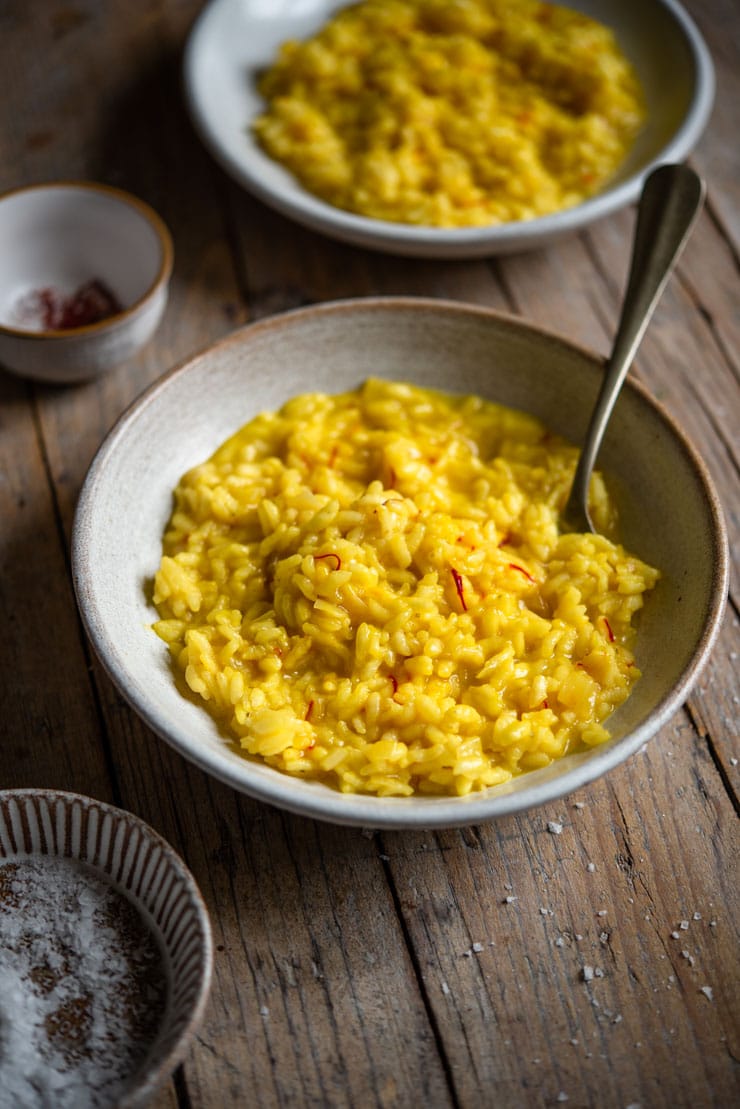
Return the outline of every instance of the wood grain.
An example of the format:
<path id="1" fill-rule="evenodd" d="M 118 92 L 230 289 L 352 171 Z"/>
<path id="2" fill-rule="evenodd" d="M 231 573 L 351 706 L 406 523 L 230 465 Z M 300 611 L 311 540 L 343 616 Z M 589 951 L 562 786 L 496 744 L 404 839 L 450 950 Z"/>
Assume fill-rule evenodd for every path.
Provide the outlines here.
<path id="1" fill-rule="evenodd" d="M 228 181 L 200 147 L 182 105 L 179 70 L 182 44 L 200 5 L 193 0 L 141 4 L 7 0 L 0 8 L 0 55 L 6 84 L 0 112 L 0 189 L 54 177 L 90 177 L 127 187 L 157 207 L 174 235 L 176 258 L 169 309 L 155 339 L 141 355 L 100 382 L 66 390 L 37 386 L 0 373 L 0 612 L 5 628 L 0 684 L 0 785 L 60 786 L 117 801 L 154 825 L 185 856 L 209 904 L 217 949 L 213 992 L 204 1024 L 184 1067 L 153 1103 L 159 1107 L 285 1106 L 580 1107 L 728 1106 L 738 1101 L 738 658 L 737 574 L 719 641 L 687 703 L 638 756 L 588 789 L 536 811 L 487 826 L 439 833 L 374 834 L 304 821 L 239 796 L 186 763 L 147 730 L 111 685 L 84 641 L 70 582 L 68 544 L 76 499 L 90 459 L 123 408 L 166 369 L 240 323 L 305 303 L 352 296 L 406 294 L 455 298 L 516 313 L 607 354 L 625 278 L 634 211 L 624 211 L 549 249 L 518 257 L 447 263 L 399 259 L 345 246 L 289 224 Z M 689 4 L 713 51 L 719 78 L 716 111 L 694 159 L 709 181 L 709 203 L 647 336 L 634 371 L 675 417 L 700 449 L 723 500 L 733 552 L 737 551 L 739 371 L 737 74 L 740 15 L 731 0 Z"/>

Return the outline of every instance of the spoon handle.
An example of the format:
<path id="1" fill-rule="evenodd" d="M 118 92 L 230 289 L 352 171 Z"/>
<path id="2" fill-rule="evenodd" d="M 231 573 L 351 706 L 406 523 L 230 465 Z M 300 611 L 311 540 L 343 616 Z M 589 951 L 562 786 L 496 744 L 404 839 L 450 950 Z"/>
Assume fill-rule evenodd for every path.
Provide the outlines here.
<path id="1" fill-rule="evenodd" d="M 704 182 L 692 169 L 683 165 L 663 165 L 652 172 L 645 182 L 639 204 L 628 282 L 619 324 L 601 388 L 591 418 L 567 503 L 562 514 L 564 522 L 578 530 L 593 530 L 587 517 L 588 488 L 591 474 L 608 421 L 622 385 L 649 321 L 701 207 L 705 190 Z"/>

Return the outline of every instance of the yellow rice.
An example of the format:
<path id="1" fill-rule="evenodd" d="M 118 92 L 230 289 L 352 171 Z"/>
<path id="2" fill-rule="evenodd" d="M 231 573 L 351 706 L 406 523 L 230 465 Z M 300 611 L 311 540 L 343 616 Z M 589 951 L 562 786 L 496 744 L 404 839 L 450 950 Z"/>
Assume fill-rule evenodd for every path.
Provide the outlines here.
<path id="1" fill-rule="evenodd" d="M 608 27 L 568 8 L 526 0 L 368 0 L 341 10 L 311 40 L 286 42 L 258 85 L 267 105 L 254 124 L 255 136 L 270 156 L 285 165 L 307 189 L 334 206 L 378 219 L 444 227 L 488 225 L 530 218 L 572 206 L 600 189 L 622 162 L 644 119 L 643 95 L 635 74 Z"/>
<path id="2" fill-rule="evenodd" d="M 626 698 L 638 674 L 631 651 L 631 621 L 659 574 L 602 535 L 559 535 L 557 519 L 572 476 L 577 451 L 531 417 L 474 397 L 454 397 L 413 386 L 370 380 L 361 389 L 341 395 L 310 394 L 293 398 L 278 413 L 260 414 L 179 482 L 153 594 L 161 620 L 154 624 L 191 689 L 244 751 L 289 774 L 320 780 L 343 791 L 383 795 L 466 794 L 547 764 L 579 746 L 597 746 L 609 737 L 602 721 Z M 613 511 L 599 475 L 592 486 L 592 510 L 601 529 L 613 527 Z"/>

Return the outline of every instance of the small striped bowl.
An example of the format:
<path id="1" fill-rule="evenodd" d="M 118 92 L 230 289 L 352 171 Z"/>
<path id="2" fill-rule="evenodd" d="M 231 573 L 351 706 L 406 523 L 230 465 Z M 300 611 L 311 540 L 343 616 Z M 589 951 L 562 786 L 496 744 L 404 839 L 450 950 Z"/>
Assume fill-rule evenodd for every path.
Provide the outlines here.
<path id="1" fill-rule="evenodd" d="M 157 936 L 163 956 L 167 987 L 167 999 L 162 1023 L 142 1065 L 132 1076 L 117 1106 L 127 1109 L 145 1105 L 184 1057 L 205 1010 L 210 985 L 213 956 L 209 915 L 194 879 L 178 855 L 160 835 L 134 815 L 89 797 L 52 790 L 25 789 L 0 792 L 0 863 L 36 856 L 59 857 L 83 861 L 128 898 Z"/>

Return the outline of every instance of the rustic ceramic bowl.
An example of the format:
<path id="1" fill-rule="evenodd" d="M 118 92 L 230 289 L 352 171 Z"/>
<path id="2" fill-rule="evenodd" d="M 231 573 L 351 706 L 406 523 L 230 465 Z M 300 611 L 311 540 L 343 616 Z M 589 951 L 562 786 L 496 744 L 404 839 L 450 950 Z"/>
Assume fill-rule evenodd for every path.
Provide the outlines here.
<path id="1" fill-rule="evenodd" d="M 578 443 L 583 435 L 601 377 L 602 363 L 598 357 L 517 320 L 481 308 L 433 300 L 377 299 L 326 304 L 269 319 L 238 331 L 166 376 L 144 394 L 114 428 L 93 463 L 79 501 L 73 535 L 73 572 L 79 605 L 95 649 L 120 691 L 156 732 L 201 768 L 237 789 L 290 810 L 341 823 L 397 827 L 425 827 L 473 823 L 532 807 L 581 787 L 634 753 L 681 705 L 704 663 L 718 628 L 726 591 L 727 551 L 721 511 L 704 465 L 665 411 L 636 384 L 628 385 L 618 401 L 598 463 L 612 479 L 628 548 L 662 570 L 662 578 L 642 614 L 636 655 L 645 672 L 629 699 L 610 720 L 611 742 L 590 751 L 573 755 L 486 792 L 459 799 L 430 798 L 386 799 L 341 794 L 319 784 L 290 778 L 233 750 L 203 708 L 179 694 L 165 647 L 149 626 L 157 616 L 149 600 L 151 583 L 161 557 L 161 536 L 172 509 L 172 492 L 180 477 L 259 411 L 278 408 L 289 396 L 312 390 L 337 392 L 353 388 L 370 376 L 409 381 L 457 393 L 476 393 L 541 417 L 551 429 Z"/>
<path id="2" fill-rule="evenodd" d="M 575 231 L 637 199 L 645 176 L 657 164 L 684 160 L 708 122 L 714 95 L 714 70 L 709 52 L 695 24 L 676 0 L 642 0 L 639 4 L 618 0 L 569 0 L 568 5 L 610 26 L 636 70 L 645 91 L 647 119 L 629 155 L 603 191 L 575 207 L 539 218 L 480 228 L 444 229 L 374 220 L 335 208 L 307 192 L 287 171 L 264 153 L 251 135 L 250 124 L 265 107 L 255 85 L 259 71 L 271 63 L 282 41 L 312 36 L 335 10 L 348 4 L 348 0 L 303 0 L 291 3 L 267 3 L 263 0 L 211 0 L 194 26 L 185 54 L 184 69 L 187 102 L 197 129 L 214 157 L 240 184 L 277 211 L 314 230 L 359 246 L 411 256 L 445 258 L 477 257 L 536 248 Z"/>
<path id="3" fill-rule="evenodd" d="M 157 940 L 163 957 L 167 993 L 163 1019 L 153 1042 L 137 1070 L 127 1079 L 115 1104 L 122 1109 L 144 1106 L 184 1057 L 203 1016 L 209 992 L 212 966 L 212 940 L 208 913 L 193 878 L 173 849 L 152 829 L 134 815 L 89 797 L 53 790 L 21 789 L 0 792 L 0 865 L 40 857 L 79 860 L 91 867 L 96 876 L 131 902 Z"/>
<path id="4" fill-rule="evenodd" d="M 85 380 L 110 370 L 132 356 L 152 337 L 164 311 L 173 259 L 171 236 L 158 215 L 137 197 L 107 186 L 83 182 L 61 182 L 29 186 L 0 196 L 0 365 L 24 376 L 51 383 L 69 383 Z M 121 309 L 101 321 L 68 329 L 45 328 L 43 319 L 29 318 L 28 303 L 40 290 L 52 289 L 68 297 L 90 280 L 100 280 L 114 295 Z"/>

